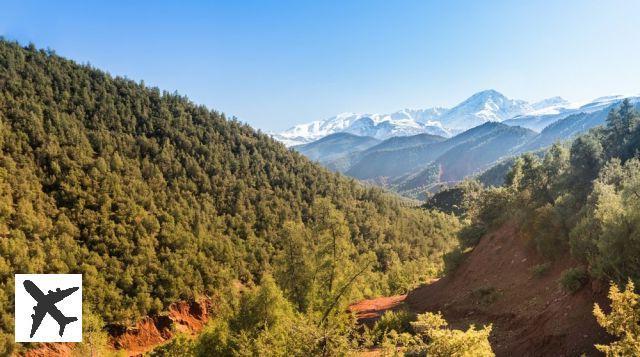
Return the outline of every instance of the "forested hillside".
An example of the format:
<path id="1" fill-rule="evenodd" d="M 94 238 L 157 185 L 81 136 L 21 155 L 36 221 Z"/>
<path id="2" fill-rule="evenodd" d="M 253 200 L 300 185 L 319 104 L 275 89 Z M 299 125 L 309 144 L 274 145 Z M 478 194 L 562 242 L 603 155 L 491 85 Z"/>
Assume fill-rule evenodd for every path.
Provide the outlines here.
<path id="1" fill-rule="evenodd" d="M 400 293 L 438 273 L 442 254 L 454 247 L 459 221 L 451 215 L 404 207 L 402 202 L 378 189 L 365 188 L 351 179 L 329 172 L 250 127 L 194 103 L 179 94 L 165 92 L 61 58 L 53 53 L 1 40 L 0 45 L 0 329 L 0 355 L 17 348 L 13 343 L 13 273 L 83 273 L 85 311 L 100 327 L 114 323 L 127 324 L 144 315 L 159 313 L 174 301 L 205 295 L 212 296 L 220 307 L 217 331 L 224 328 L 226 353 L 239 352 L 258 355 L 264 350 L 332 354 L 349 348 L 352 321 L 343 311 L 347 303 L 363 296 Z"/>
<path id="2" fill-rule="evenodd" d="M 610 110 L 605 123 L 576 138 L 569 146 L 555 144 L 543 155 L 525 154 L 514 161 L 506 176 L 505 185 L 482 190 L 476 185 L 468 183 L 440 196 L 441 202 L 432 201 L 432 207 L 454 207 L 473 222 L 460 233 L 461 247 L 450 255 L 449 260 L 455 267 L 465 256 L 464 252 L 476 245 L 479 239 L 490 239 L 491 234 L 483 235 L 502 226 L 515 225 L 518 236 L 530 243 L 547 262 L 537 266 L 534 273 L 542 276 L 551 264 L 570 264 L 558 280 L 559 286 L 569 295 L 591 288 L 586 285 L 591 281 L 593 286 L 615 284 L 609 294 L 614 312 L 606 317 L 599 308 L 594 311 L 598 322 L 607 332 L 621 339 L 610 346 L 595 346 L 602 351 L 608 351 L 609 355 L 638 355 L 640 342 L 637 333 L 637 313 L 638 296 L 633 293 L 634 285 L 640 282 L 640 267 L 638 263 L 640 222 L 638 199 L 640 188 L 640 115 L 630 101 L 626 100 L 619 106 Z M 617 286 L 627 286 L 623 296 Z"/>
<path id="3" fill-rule="evenodd" d="M 586 266 L 591 274 L 596 278 L 622 283 L 628 280 L 640 281 L 640 269 L 635 262 L 637 247 L 636 240 L 640 219 L 637 215 L 637 198 L 640 170 L 639 156 L 640 150 L 640 116 L 630 101 L 624 101 L 619 107 L 612 109 L 606 119 L 606 125 L 595 128 L 575 139 L 570 146 L 555 144 L 542 156 L 526 154 L 516 159 L 507 174 L 504 187 L 492 188 L 474 196 L 477 207 L 473 208 L 475 223 L 469 230 L 483 231 L 505 220 L 517 220 L 521 234 L 531 238 L 541 253 L 551 259 L 558 258 L 569 252 Z"/>
<path id="4" fill-rule="evenodd" d="M 413 353 L 413 340 L 422 333 L 415 326 L 416 317 L 408 316 L 406 311 L 418 314 L 441 311 L 451 326 L 467 328 L 465 342 L 478 341 L 475 326 L 483 325 L 494 352 L 500 356 L 525 355 L 597 355 L 599 350 L 609 356 L 640 356 L 638 323 L 640 297 L 634 290 L 640 280 L 639 254 L 640 210 L 638 200 L 640 189 L 640 115 L 628 99 L 611 109 L 604 125 L 590 130 L 567 145 L 555 144 L 547 152 L 529 153 L 508 162 L 486 178 L 492 180 L 506 171 L 504 186 L 487 188 L 473 179 L 435 194 L 427 203 L 427 207 L 456 214 L 471 222 L 459 232 L 460 246 L 446 256 L 447 274 L 436 282 L 424 285 L 410 292 L 405 299 L 405 311 L 375 311 L 380 317 L 373 330 L 387 332 L 379 339 L 386 342 L 390 351 Z M 468 349 L 470 355 L 486 355 L 486 346 L 478 345 Z M 425 339 L 418 338 L 418 345 Z"/>

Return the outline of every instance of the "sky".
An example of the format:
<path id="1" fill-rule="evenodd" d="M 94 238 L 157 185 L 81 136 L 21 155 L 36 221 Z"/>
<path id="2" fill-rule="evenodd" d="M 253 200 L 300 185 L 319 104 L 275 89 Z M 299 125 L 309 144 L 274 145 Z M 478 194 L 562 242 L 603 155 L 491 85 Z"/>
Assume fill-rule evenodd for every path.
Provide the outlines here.
<path id="1" fill-rule="evenodd" d="M 0 1 L 0 34 L 7 39 L 52 49 L 62 56 L 165 90 L 186 95 L 195 102 L 226 113 L 265 131 L 280 131 L 299 123 L 323 119 L 342 112 L 387 113 L 406 108 L 450 107 L 483 89 L 496 89 L 509 97 L 532 101 L 559 95 L 571 101 L 587 100 L 606 95 L 640 93 L 640 47 L 636 44 L 640 33 L 640 1 L 609 0 L 517 1 L 401 1 L 369 0 L 277 1 L 273 0 L 235 1 Z"/>

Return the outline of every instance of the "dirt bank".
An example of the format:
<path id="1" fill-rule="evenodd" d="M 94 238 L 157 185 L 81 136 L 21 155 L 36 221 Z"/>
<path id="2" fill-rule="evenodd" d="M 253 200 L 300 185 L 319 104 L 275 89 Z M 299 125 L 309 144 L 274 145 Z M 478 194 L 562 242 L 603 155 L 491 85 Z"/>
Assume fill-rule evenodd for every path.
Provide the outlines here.
<path id="1" fill-rule="evenodd" d="M 165 314 L 152 317 L 145 317 L 134 326 L 129 327 L 118 325 L 112 325 L 108 327 L 110 338 L 110 344 L 113 349 L 125 351 L 130 356 L 137 356 L 149 351 L 171 338 L 177 333 L 194 334 L 202 330 L 209 318 L 211 303 L 210 299 L 201 299 L 193 302 L 178 302 L 171 305 Z M 47 343 L 26 352 L 25 357 L 39 357 L 50 356 L 63 357 L 70 356 L 74 343 Z"/>
<path id="2" fill-rule="evenodd" d="M 513 225 L 506 225 L 496 231 L 486 235 L 453 273 L 437 281 L 411 291 L 404 300 L 405 306 L 414 312 L 441 311 L 453 328 L 466 329 L 470 324 L 481 325 L 493 323 L 491 345 L 498 356 L 578 356 L 583 353 L 589 356 L 600 354 L 593 347 L 594 343 L 606 342 L 610 338 L 597 324 L 592 314 L 594 301 L 606 305 L 606 284 L 592 282 L 575 294 L 567 294 L 559 287 L 558 280 L 564 270 L 578 264 L 568 257 L 562 257 L 549 265 L 545 274 L 535 277 L 532 268 L 548 262 L 540 256 L 532 246 L 517 235 Z M 368 306 L 368 302 L 361 302 L 352 309 L 361 317 L 357 306 Z M 384 310 L 379 308 L 375 313 L 379 316 Z M 370 313 L 362 309 L 363 317 Z"/>

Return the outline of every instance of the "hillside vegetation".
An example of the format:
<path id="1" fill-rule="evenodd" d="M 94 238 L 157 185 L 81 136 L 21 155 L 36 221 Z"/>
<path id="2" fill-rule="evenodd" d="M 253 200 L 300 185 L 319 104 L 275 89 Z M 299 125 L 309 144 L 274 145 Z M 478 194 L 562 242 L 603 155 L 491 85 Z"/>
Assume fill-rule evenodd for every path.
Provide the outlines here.
<path id="1" fill-rule="evenodd" d="M 515 160 L 506 177 L 505 186 L 487 190 L 476 198 L 477 205 L 471 213 L 475 224 L 468 229 L 485 230 L 506 219 L 517 220 L 521 234 L 531 239 L 542 253 L 550 259 L 561 258 L 567 251 L 587 266 L 591 275 L 597 278 L 622 283 L 630 279 L 637 283 L 640 279 L 640 268 L 635 259 L 640 248 L 636 241 L 640 221 L 637 192 L 640 192 L 640 115 L 629 102 L 625 101 L 621 106 L 610 111 L 605 126 L 598 127 L 576 138 L 569 147 L 556 144 L 541 158 L 532 154 L 526 154 Z"/>
<path id="2" fill-rule="evenodd" d="M 351 347 L 352 318 L 344 313 L 347 302 L 366 296 L 401 293 L 440 272 L 442 254 L 453 248 L 459 223 L 455 216 L 406 207 L 396 198 L 326 170 L 248 126 L 193 103 L 183 96 L 165 92 L 64 59 L 53 53 L 0 40 L 0 355 L 18 348 L 13 343 L 13 273 L 83 273 L 84 307 L 97 334 L 105 324 L 129 324 L 144 315 L 160 313 L 172 302 L 208 294 L 217 302 L 219 316 L 207 336 L 226 341 L 200 346 L 211 355 L 219 347 L 227 353 L 260 353 L 264 351 L 337 354 Z"/>
<path id="3" fill-rule="evenodd" d="M 628 100 L 608 113 L 606 124 L 578 137 L 569 145 L 556 144 L 544 153 L 526 154 L 509 162 L 490 176 L 506 172 L 503 186 L 487 188 L 477 181 L 470 180 L 436 194 L 427 202 L 426 207 L 456 214 L 471 223 L 459 232 L 460 246 L 446 256 L 447 273 L 443 278 L 415 289 L 398 299 L 406 303 L 383 306 L 374 312 L 380 317 L 371 330 L 372 338 L 392 353 L 399 350 L 412 355 L 416 347 L 424 351 L 423 341 L 434 343 L 433 337 L 425 338 L 411 321 L 435 318 L 428 313 L 439 311 L 456 330 L 446 341 L 451 346 L 459 335 L 469 349 L 456 345 L 456 350 L 435 355 L 526 355 L 594 355 L 599 351 L 611 356 L 637 356 L 640 352 L 638 322 L 640 298 L 634 288 L 640 279 L 638 232 L 640 228 L 638 197 L 640 190 L 640 115 Z M 474 326 L 482 325 L 491 332 L 477 334 Z M 374 299 L 353 306 L 375 306 Z M 606 287 L 610 281 L 609 302 L 605 298 Z M 360 315 L 366 318 L 371 312 L 363 309 Z"/>
<path id="4" fill-rule="evenodd" d="M 595 128 L 576 138 L 569 146 L 554 144 L 544 156 L 526 154 L 514 160 L 506 175 L 504 186 L 484 189 L 478 183 L 470 182 L 442 192 L 429 201 L 428 206 L 455 213 L 470 220 L 472 224 L 464 228 L 459 235 L 461 246 L 447 257 L 448 271 L 454 271 L 468 257 L 474 257 L 467 252 L 472 248 L 474 253 L 480 247 L 497 250 L 512 242 L 497 241 L 491 244 L 481 244 L 487 240 L 496 240 L 496 230 L 515 225 L 514 235 L 534 247 L 544 260 L 531 268 L 531 273 L 540 279 L 548 274 L 550 268 L 564 267 L 556 283 L 564 293 L 560 299 L 569 299 L 572 295 L 588 297 L 593 307 L 592 287 L 584 288 L 590 281 L 594 282 L 596 299 L 601 290 L 597 286 L 613 283 L 610 293 L 612 313 L 605 313 L 597 304 L 594 312 L 598 323 L 614 336 L 621 339 L 609 345 L 597 344 L 596 348 L 610 355 L 637 355 L 639 343 L 637 331 L 637 307 L 640 300 L 633 290 L 640 280 L 639 254 L 640 210 L 638 195 L 640 191 L 640 115 L 629 101 L 624 101 L 620 106 L 612 109 L 606 119 L 606 125 Z M 427 287 L 415 294 L 427 296 L 418 302 L 425 304 L 433 303 L 433 295 L 424 295 L 431 290 Z M 480 264 L 476 253 L 475 265 L 465 264 L 465 269 L 477 272 Z M 595 321 L 592 317 L 582 325 L 587 332 L 587 325 L 594 325 Z M 591 340 L 592 349 L 595 341 L 608 341 L 605 336 Z M 577 319 L 578 304 L 571 308 Z M 522 264 L 531 264 L 531 260 L 523 259 Z M 565 340 L 565 347 L 574 342 Z M 571 333 L 583 333 L 578 330 Z M 560 324 L 559 318 L 554 323 Z"/>

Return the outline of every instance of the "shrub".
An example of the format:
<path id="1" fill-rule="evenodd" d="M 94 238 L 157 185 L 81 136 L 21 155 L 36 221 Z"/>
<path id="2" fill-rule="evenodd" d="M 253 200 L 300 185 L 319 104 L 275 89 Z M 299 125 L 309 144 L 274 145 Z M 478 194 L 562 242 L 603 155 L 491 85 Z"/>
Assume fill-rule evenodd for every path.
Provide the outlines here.
<path id="1" fill-rule="evenodd" d="M 576 267 L 564 271 L 559 281 L 562 288 L 567 292 L 573 294 L 580 290 L 588 281 L 588 275 L 586 271 L 583 267 Z"/>
<path id="2" fill-rule="evenodd" d="M 477 200 L 478 205 L 472 209 L 475 211 L 474 218 L 477 222 L 480 222 L 490 228 L 498 227 L 509 216 L 504 213 L 509 212 L 509 207 L 511 207 L 513 197 L 510 191 L 504 188 L 491 188 L 482 192 L 481 197 Z"/>
<path id="3" fill-rule="evenodd" d="M 472 247 L 476 246 L 479 242 L 482 237 L 487 233 L 487 226 L 483 224 L 477 223 L 468 226 L 464 228 L 459 232 L 458 237 L 461 246 L 465 248 Z"/>
<path id="4" fill-rule="evenodd" d="M 525 233 L 532 237 L 538 252 L 548 259 L 554 259 L 558 257 L 562 254 L 567 251 L 567 239 L 568 233 L 565 228 L 565 218 L 559 204 L 556 205 L 546 204 L 530 213 L 524 228 Z"/>
<path id="5" fill-rule="evenodd" d="M 534 277 L 539 278 L 547 274 L 548 271 L 551 265 L 550 261 L 545 263 L 539 264 L 532 267 L 530 270 Z"/>
<path id="6" fill-rule="evenodd" d="M 463 260 L 465 255 L 461 248 L 458 247 L 443 256 L 445 267 L 445 274 L 449 274 L 456 270 Z"/>
<path id="7" fill-rule="evenodd" d="M 426 313 L 417 316 L 417 320 L 411 323 L 416 332 L 426 338 L 426 342 L 420 351 L 412 351 L 415 353 L 422 352 L 429 356 L 494 356 L 491 346 L 488 339 L 492 329 L 491 325 L 482 328 L 478 330 L 472 324 L 467 331 L 455 330 L 447 328 L 447 323 L 440 313 Z"/>
<path id="8" fill-rule="evenodd" d="M 608 345 L 596 345 L 596 348 L 608 356 L 636 356 L 640 355 L 640 305 L 638 304 L 640 296 L 634 292 L 634 285 L 630 279 L 624 291 L 620 291 L 617 285 L 612 284 L 608 295 L 611 302 L 611 313 L 605 314 L 598 304 L 594 304 L 594 315 L 599 324 L 609 333 L 621 339 Z"/>
<path id="9" fill-rule="evenodd" d="M 479 305 L 488 305 L 494 302 L 499 298 L 501 294 L 498 290 L 493 287 L 483 287 L 476 289 L 471 292 L 471 296 L 475 303 Z"/>
<path id="10" fill-rule="evenodd" d="M 405 310 L 400 310 L 398 311 L 388 311 L 384 313 L 374 326 L 371 332 L 373 344 L 376 344 L 382 341 L 384 337 L 393 331 L 399 334 L 407 332 L 412 332 L 411 322 L 415 320 L 415 315 Z"/>
<path id="11" fill-rule="evenodd" d="M 192 356 L 196 355 L 194 349 L 194 341 L 190 338 L 183 334 L 179 334 L 173 338 L 167 343 L 160 346 L 151 351 L 147 355 L 150 357 L 163 357 L 186 356 Z M 103 355 L 99 354 L 88 353 L 83 356 Z"/>

